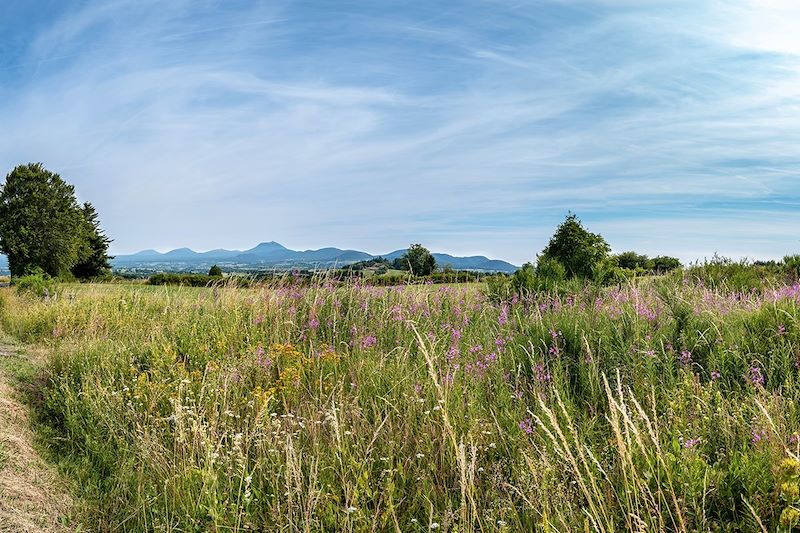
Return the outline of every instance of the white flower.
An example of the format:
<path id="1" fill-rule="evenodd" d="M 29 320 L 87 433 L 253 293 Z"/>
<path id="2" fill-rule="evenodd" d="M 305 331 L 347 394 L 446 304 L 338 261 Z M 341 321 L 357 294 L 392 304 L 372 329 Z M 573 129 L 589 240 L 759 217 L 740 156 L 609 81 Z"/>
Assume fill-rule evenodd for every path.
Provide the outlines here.
<path id="1" fill-rule="evenodd" d="M 438 529 L 440 527 L 438 523 L 434 522 L 430 524 L 430 529 Z"/>
<path id="2" fill-rule="evenodd" d="M 347 508 L 347 512 L 349 513 L 353 513 L 357 511 L 357 508 L 352 506 L 351 506 Z"/>
<path id="3" fill-rule="evenodd" d="M 506 522 L 502 520 L 498 520 L 497 522 L 500 527 L 504 527 L 508 524 Z"/>
<path id="4" fill-rule="evenodd" d="M 424 458 L 425 455 L 422 453 L 417 453 L 416 456 L 417 460 L 418 459 Z"/>

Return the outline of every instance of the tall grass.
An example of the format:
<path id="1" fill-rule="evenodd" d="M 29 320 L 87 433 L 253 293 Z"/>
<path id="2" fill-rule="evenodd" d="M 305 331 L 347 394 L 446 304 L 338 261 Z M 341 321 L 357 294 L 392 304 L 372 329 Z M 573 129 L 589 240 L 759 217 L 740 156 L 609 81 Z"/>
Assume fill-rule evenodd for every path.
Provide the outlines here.
<path id="1" fill-rule="evenodd" d="M 0 292 L 0 323 L 5 331 L 26 342 L 49 345 L 51 352 L 44 395 L 50 443 L 59 450 L 67 472 L 78 478 L 94 524 L 103 530 L 216 531 L 271 530 L 304 531 L 498 531 L 751 531 L 792 527 L 791 509 L 798 506 L 794 473 L 800 428 L 800 287 L 783 286 L 754 293 L 732 292 L 674 278 L 608 290 L 586 289 L 567 296 L 538 296 L 492 304 L 476 286 L 420 286 L 392 288 L 326 284 L 245 289 L 126 286 L 67 286 L 49 303 L 7 291 Z"/>

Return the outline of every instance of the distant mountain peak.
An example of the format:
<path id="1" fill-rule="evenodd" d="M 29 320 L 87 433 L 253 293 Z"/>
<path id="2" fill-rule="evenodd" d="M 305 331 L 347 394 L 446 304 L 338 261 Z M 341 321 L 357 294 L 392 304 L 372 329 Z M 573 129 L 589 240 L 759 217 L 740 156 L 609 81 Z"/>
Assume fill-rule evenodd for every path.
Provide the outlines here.
<path id="1" fill-rule="evenodd" d="M 255 248 L 267 247 L 274 248 L 287 249 L 286 247 L 275 241 L 270 241 L 268 242 L 263 242 L 258 244 Z"/>
<path id="2" fill-rule="evenodd" d="M 174 268 L 205 270 L 211 264 L 226 264 L 233 268 L 335 268 L 377 257 L 362 251 L 327 247 L 316 250 L 294 251 L 274 241 L 267 241 L 245 251 L 218 249 L 202 252 L 196 252 L 188 248 L 179 248 L 163 254 L 153 250 L 144 250 L 132 255 L 118 255 L 112 263 L 116 265 L 158 264 L 160 268 L 170 268 L 163 265 L 174 264 Z M 503 261 L 488 259 L 482 256 L 462 257 L 433 253 L 440 267 L 450 265 L 456 269 L 513 272 L 517 267 Z M 402 249 L 381 256 L 390 261 L 403 255 L 407 250 Z"/>

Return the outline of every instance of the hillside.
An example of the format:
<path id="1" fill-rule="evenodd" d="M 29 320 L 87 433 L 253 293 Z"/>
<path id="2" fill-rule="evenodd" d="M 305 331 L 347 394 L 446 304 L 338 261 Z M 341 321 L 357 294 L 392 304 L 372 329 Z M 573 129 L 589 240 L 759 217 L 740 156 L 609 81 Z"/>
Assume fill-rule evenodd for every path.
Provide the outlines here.
<path id="1" fill-rule="evenodd" d="M 145 250 L 134 254 L 117 256 L 112 263 L 117 270 L 138 270 L 201 271 L 206 270 L 214 263 L 232 270 L 315 268 L 325 268 L 338 267 L 379 257 L 383 257 L 391 260 L 402 255 L 406 250 L 397 250 L 388 254 L 374 255 L 362 251 L 329 247 L 313 250 L 296 251 L 277 243 L 273 241 L 261 243 L 251 249 L 239 250 L 217 249 L 205 252 L 198 252 L 185 247 L 162 253 L 152 250 Z M 457 270 L 466 270 L 500 272 L 513 272 L 518 268 L 507 262 L 482 256 L 459 257 L 441 253 L 433 253 L 440 267 L 449 266 Z"/>

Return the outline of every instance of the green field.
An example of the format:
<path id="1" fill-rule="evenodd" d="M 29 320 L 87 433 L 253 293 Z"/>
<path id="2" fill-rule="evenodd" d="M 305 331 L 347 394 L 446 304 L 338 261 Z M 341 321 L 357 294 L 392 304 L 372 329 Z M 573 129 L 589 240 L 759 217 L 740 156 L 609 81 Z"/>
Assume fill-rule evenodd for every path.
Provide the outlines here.
<path id="1" fill-rule="evenodd" d="M 532 296 L 499 304 L 486 299 L 482 285 L 383 287 L 325 285 L 251 289 L 152 287 L 141 285 L 63 285 L 49 302 L 7 289 L 0 290 L 0 326 L 6 334 L 49 350 L 37 410 L 41 436 L 64 475 L 74 481 L 86 524 L 108 531 L 603 531 L 788 531 L 797 524 L 800 415 L 800 286 L 779 285 L 748 292 L 708 288 L 690 277 L 670 276 L 608 289 L 588 287 L 571 294 Z"/>

